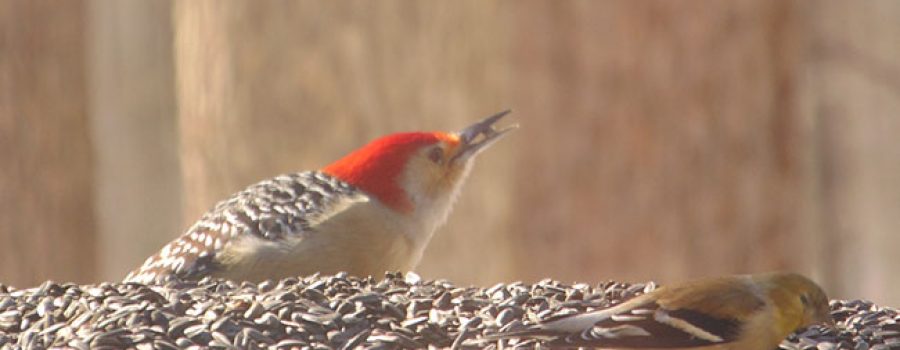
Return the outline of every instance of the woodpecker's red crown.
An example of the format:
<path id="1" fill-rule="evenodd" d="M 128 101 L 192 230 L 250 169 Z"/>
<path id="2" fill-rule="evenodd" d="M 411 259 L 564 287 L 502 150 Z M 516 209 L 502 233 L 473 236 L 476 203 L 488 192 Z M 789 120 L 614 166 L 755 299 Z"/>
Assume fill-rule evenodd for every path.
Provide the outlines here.
<path id="1" fill-rule="evenodd" d="M 459 138 L 455 135 L 442 132 L 410 132 L 393 134 L 377 139 L 322 169 L 322 171 L 353 185 L 375 196 L 384 203 L 396 209 L 409 210 L 411 205 L 409 199 L 401 188 L 398 179 L 404 170 L 411 156 L 424 147 L 443 142 L 452 148 L 459 144 Z"/>
<path id="2" fill-rule="evenodd" d="M 457 192 L 459 185 L 467 174 L 471 159 L 514 127 L 510 127 L 497 132 L 492 125 L 510 111 L 505 111 L 478 122 L 458 132 L 420 132 L 398 133 L 379 138 L 322 169 L 322 171 L 338 178 L 365 191 L 393 209 L 403 212 L 411 212 L 414 208 L 414 199 L 434 199 Z"/>

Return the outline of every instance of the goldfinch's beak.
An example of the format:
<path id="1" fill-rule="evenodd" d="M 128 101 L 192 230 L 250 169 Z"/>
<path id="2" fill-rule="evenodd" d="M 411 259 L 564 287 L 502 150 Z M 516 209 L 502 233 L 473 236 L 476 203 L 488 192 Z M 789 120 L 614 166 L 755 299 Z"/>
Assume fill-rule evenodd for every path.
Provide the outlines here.
<path id="1" fill-rule="evenodd" d="M 465 128 L 457 133 L 460 140 L 460 144 L 456 153 L 450 161 L 453 162 L 464 162 L 473 157 L 497 141 L 508 132 L 518 128 L 517 124 L 498 130 L 494 128 L 494 124 L 503 117 L 512 111 L 510 109 L 496 114 Z"/>

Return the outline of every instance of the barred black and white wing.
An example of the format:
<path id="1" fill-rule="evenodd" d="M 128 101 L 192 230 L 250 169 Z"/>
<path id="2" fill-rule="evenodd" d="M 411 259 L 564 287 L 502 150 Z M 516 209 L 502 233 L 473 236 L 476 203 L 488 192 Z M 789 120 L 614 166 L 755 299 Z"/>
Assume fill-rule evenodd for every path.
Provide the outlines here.
<path id="1" fill-rule="evenodd" d="M 252 238 L 275 243 L 289 239 L 301 239 L 317 224 L 357 203 L 367 201 L 367 197 L 356 188 L 336 178 L 321 172 L 314 171 L 282 175 L 254 184 L 215 205 L 181 236 L 165 246 L 156 254 L 148 258 L 142 266 L 128 274 L 124 281 L 142 283 L 163 283 L 172 279 L 196 279 L 213 274 L 219 267 L 217 254 L 238 238 Z"/>

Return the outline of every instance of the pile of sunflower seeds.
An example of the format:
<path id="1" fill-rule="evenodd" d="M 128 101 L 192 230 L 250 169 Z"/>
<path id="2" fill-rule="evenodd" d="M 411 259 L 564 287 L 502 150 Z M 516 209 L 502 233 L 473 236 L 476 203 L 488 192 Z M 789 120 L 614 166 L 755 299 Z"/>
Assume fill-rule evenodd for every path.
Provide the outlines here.
<path id="1" fill-rule="evenodd" d="M 900 349 L 900 316 L 897 309 L 878 306 L 871 302 L 863 300 L 832 300 L 830 304 L 832 311 L 832 316 L 837 324 L 835 328 L 830 328 L 822 326 L 813 326 L 789 336 L 781 345 L 781 349 L 823 350 L 840 349 L 867 350 L 877 350 Z"/>
<path id="2" fill-rule="evenodd" d="M 257 284 L 205 279 L 193 282 L 172 282 L 163 286 L 115 283 L 81 285 L 47 282 L 37 288 L 22 290 L 0 285 L 0 348 L 32 348 L 65 347 L 79 349 L 128 348 L 147 349 L 206 348 L 235 349 L 312 349 L 497 348 L 498 342 L 482 342 L 481 336 L 560 314 L 604 308 L 655 288 L 655 284 L 629 284 L 613 282 L 568 285 L 550 279 L 533 284 L 498 284 L 489 288 L 459 287 L 443 280 L 423 280 L 414 274 L 387 274 L 384 279 L 359 278 L 339 274 L 330 276 L 311 276 Z M 790 337 L 780 346 L 784 349 L 887 349 L 900 343 L 900 327 L 896 310 L 878 307 L 866 301 L 832 301 L 833 314 L 838 322 L 838 331 L 814 326 Z M 517 342 L 517 347 L 533 348 L 542 346 L 538 339 Z"/>

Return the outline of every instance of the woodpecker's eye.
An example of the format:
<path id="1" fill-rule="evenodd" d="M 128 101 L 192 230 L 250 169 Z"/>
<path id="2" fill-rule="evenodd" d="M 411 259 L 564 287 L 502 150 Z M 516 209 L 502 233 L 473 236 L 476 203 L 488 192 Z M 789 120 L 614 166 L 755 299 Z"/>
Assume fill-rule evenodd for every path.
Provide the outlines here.
<path id="1" fill-rule="evenodd" d="M 427 155 L 429 159 L 433 162 L 437 164 L 439 164 L 442 162 L 444 155 L 443 149 L 439 147 L 435 147 L 429 150 Z"/>

